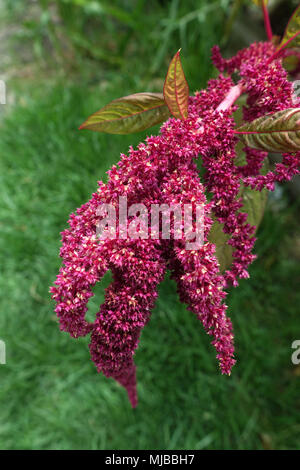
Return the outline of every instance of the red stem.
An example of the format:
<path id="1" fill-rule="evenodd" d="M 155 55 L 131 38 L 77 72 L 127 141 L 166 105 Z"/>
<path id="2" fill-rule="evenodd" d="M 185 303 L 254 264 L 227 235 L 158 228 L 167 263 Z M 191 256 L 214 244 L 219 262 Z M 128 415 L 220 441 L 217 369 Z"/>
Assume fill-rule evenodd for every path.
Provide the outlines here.
<path id="1" fill-rule="evenodd" d="M 267 7 L 264 0 L 262 0 L 262 6 L 264 18 L 265 29 L 268 39 L 269 40 L 271 41 L 273 36 L 271 24 L 269 15 Z"/>
<path id="2" fill-rule="evenodd" d="M 278 57 L 278 56 L 284 48 L 286 48 L 288 44 L 294 40 L 300 33 L 300 31 L 299 31 L 296 33 L 284 43 L 282 45 L 281 44 L 277 50 L 269 60 L 269 63 L 273 61 L 274 59 Z"/>

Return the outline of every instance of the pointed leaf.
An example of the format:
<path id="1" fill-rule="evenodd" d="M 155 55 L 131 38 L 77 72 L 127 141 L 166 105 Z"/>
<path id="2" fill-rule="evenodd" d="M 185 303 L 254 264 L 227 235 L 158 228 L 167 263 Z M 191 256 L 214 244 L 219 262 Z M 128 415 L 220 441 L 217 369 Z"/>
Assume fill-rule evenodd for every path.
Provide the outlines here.
<path id="1" fill-rule="evenodd" d="M 286 47 L 291 48 L 300 46 L 300 5 L 299 5 L 292 15 L 288 23 L 284 32 L 282 40 L 279 46 L 279 48 Z"/>
<path id="2" fill-rule="evenodd" d="M 187 118 L 188 114 L 189 87 L 186 80 L 182 66 L 180 58 L 180 49 L 175 55 L 171 61 L 169 67 L 165 80 L 163 92 L 165 101 L 168 107 L 171 114 L 176 118 L 183 120 Z"/>
<path id="3" fill-rule="evenodd" d="M 230 237 L 229 235 L 224 233 L 222 228 L 223 226 L 216 219 L 213 224 L 208 238 L 209 242 L 214 243 L 216 247 L 216 256 L 218 260 L 220 267 L 220 271 L 223 272 L 230 267 L 233 260 L 232 255 L 233 250 L 232 246 L 227 244 Z"/>
<path id="4" fill-rule="evenodd" d="M 116 134 L 127 134 L 141 131 L 164 121 L 170 116 L 169 110 L 165 103 L 161 93 L 148 93 L 147 92 L 129 95 L 115 100 L 111 102 L 97 112 L 91 115 L 78 129 L 89 129 L 95 131 Z"/>
<path id="5" fill-rule="evenodd" d="M 267 194 L 268 192 L 265 188 L 261 191 L 257 191 L 244 187 L 242 190 L 242 194 L 244 206 L 240 210 L 248 214 L 247 223 L 254 225 L 257 229 L 262 220 L 267 200 Z M 215 221 L 211 229 L 208 240 L 216 245 L 216 253 L 220 266 L 220 271 L 223 272 L 227 269 L 229 269 L 233 261 L 232 252 L 233 254 L 233 247 L 227 243 L 230 237 L 229 235 L 224 233 L 222 227 L 224 226 L 217 221 Z"/>
<path id="6" fill-rule="evenodd" d="M 272 152 L 289 152 L 293 153 L 300 150 L 300 108 L 290 108 L 268 115 L 259 118 L 238 128 L 235 132 L 236 134 L 247 146 Z"/>
<path id="7" fill-rule="evenodd" d="M 243 206 L 240 210 L 248 214 L 247 223 L 258 228 L 262 220 L 267 200 L 268 192 L 267 188 L 260 191 L 253 190 L 249 187 L 241 186 L 240 195 L 243 199 Z M 224 233 L 222 227 L 224 226 L 217 221 L 215 221 L 211 229 L 208 240 L 216 245 L 216 253 L 220 266 L 220 271 L 223 272 L 227 269 L 229 269 L 233 261 L 232 252 L 233 254 L 233 247 L 227 243 L 230 237 L 229 235 Z M 266 159 L 262 170 L 262 174 L 266 174 L 269 169 L 269 164 Z M 246 161 L 242 162 L 246 164 Z"/>

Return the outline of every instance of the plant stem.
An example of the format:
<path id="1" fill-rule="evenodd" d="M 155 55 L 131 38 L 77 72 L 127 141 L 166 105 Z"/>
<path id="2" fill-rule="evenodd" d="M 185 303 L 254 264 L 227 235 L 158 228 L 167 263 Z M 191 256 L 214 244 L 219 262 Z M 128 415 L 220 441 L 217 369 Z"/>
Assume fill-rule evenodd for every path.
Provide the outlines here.
<path id="1" fill-rule="evenodd" d="M 225 111 L 231 107 L 234 103 L 241 95 L 243 92 L 243 88 L 241 84 L 239 84 L 232 87 L 224 99 L 217 108 L 216 111 L 220 112 L 221 111 Z"/>
<path id="2" fill-rule="evenodd" d="M 262 0 L 262 6 L 264 18 L 265 29 L 267 36 L 269 40 L 272 40 L 273 35 L 271 25 L 270 19 L 267 7 L 264 0 Z"/>
<path id="3" fill-rule="evenodd" d="M 285 42 L 283 44 L 279 45 L 279 48 L 277 50 L 270 59 L 269 62 L 273 61 L 274 59 L 278 57 L 282 50 L 286 48 L 288 44 L 292 42 L 300 33 L 300 31 L 299 31 L 296 33 Z"/>

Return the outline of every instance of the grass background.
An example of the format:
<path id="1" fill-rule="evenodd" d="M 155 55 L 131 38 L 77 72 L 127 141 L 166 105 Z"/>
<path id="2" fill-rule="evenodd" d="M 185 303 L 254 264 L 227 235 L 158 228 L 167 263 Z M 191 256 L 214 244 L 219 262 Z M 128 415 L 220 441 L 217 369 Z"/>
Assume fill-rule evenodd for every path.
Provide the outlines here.
<path id="1" fill-rule="evenodd" d="M 251 278 L 229 293 L 229 310 L 234 326 L 238 362 L 230 377 L 220 376 L 214 351 L 200 325 L 178 300 L 174 283 L 167 279 L 161 285 L 159 298 L 149 324 L 144 330 L 137 353 L 139 405 L 134 411 L 130 408 L 125 391 L 114 382 L 99 375 L 89 357 L 88 338 L 74 340 L 59 330 L 48 291 L 59 268 L 60 233 L 65 227 L 69 214 L 88 199 L 111 165 L 117 162 L 120 154 L 143 139 L 147 133 L 123 137 L 76 131 L 77 127 L 87 116 L 113 98 L 145 89 L 154 89 L 160 78 L 159 74 L 149 75 L 146 63 L 144 75 L 130 74 L 128 69 L 90 63 L 83 60 L 82 75 L 67 73 L 61 81 L 49 65 L 49 78 L 32 76 L 26 79 L 14 78 L 9 84 L 14 96 L 14 105 L 7 105 L 0 129 L 0 231 L 0 336 L 7 344 L 7 364 L 0 367 L 0 449 L 300 449 L 300 367 L 291 364 L 292 342 L 300 338 L 299 317 L 299 267 L 300 253 L 299 204 L 284 187 L 270 198 L 255 248 L 258 258 L 250 270 Z M 191 58 L 186 63 L 191 82 L 203 87 L 210 71 L 207 55 L 194 45 Z M 95 290 L 96 295 L 90 302 L 90 319 L 96 313 L 109 280 L 108 276 Z M 207 19 L 206 27 L 208 42 L 221 40 L 221 30 L 215 30 Z M 164 11 L 167 15 L 174 2 L 169 2 Z M 199 60 L 200 69 L 189 65 Z M 39 70 L 39 62 L 36 58 L 33 65 Z"/>

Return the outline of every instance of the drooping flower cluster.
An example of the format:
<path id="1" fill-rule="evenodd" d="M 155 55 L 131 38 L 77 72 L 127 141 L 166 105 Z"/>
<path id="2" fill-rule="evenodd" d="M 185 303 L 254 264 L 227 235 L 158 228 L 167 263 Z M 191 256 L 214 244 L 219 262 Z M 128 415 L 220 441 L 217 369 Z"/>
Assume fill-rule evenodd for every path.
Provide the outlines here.
<path id="1" fill-rule="evenodd" d="M 240 72 L 239 86 L 248 96 L 243 112 L 245 121 L 250 121 L 265 114 L 296 106 L 292 99 L 292 89 L 280 59 L 271 60 L 275 47 L 270 43 L 257 43 L 240 52 L 231 59 L 222 59 L 218 48 L 213 48 L 213 62 L 222 71 L 217 79 L 210 80 L 207 89 L 190 96 L 188 118 L 184 120 L 171 118 L 161 126 L 160 136 L 150 136 L 134 150 L 130 148 L 128 155 L 122 155 L 119 163 L 110 170 L 107 185 L 100 181 L 98 189 L 89 201 L 71 215 L 68 229 L 63 232 L 61 253 L 63 265 L 51 290 L 61 328 L 75 337 L 91 334 L 90 352 L 98 371 L 118 381 L 127 390 L 132 406 L 137 404 L 135 367 L 133 358 L 142 328 L 148 323 L 157 294 L 157 288 L 168 268 L 177 284 L 180 298 L 197 317 L 213 340 L 222 373 L 229 374 L 235 362 L 231 321 L 226 315 L 226 287 L 238 284 L 238 279 L 249 276 L 247 269 L 256 256 L 252 254 L 255 228 L 247 222 L 247 213 L 243 212 L 243 201 L 240 195 L 241 185 L 247 185 L 255 190 L 274 189 L 274 181 L 282 181 L 297 173 L 300 161 L 300 154 L 284 154 L 282 162 L 277 164 L 275 170 L 264 175 L 260 173 L 267 152 L 245 147 L 246 165 L 236 166 L 236 137 L 234 131 L 235 123 L 232 115 L 237 107 L 232 103 L 226 107 L 221 106 L 235 84 L 230 76 L 234 72 Z M 96 210 L 104 203 L 118 207 L 119 197 L 127 196 L 128 205 L 143 203 L 149 210 L 152 204 L 191 204 L 204 206 L 204 243 L 196 250 L 186 250 L 185 239 L 176 239 L 173 225 L 170 239 L 143 237 L 136 239 L 117 237 L 101 240 L 97 236 L 96 229 L 99 218 Z M 221 273 L 214 243 L 208 238 L 215 219 L 220 223 L 233 249 L 233 265 Z M 100 308 L 94 323 L 87 322 L 85 316 L 89 300 L 93 294 L 92 288 L 109 269 L 114 281 L 106 291 L 104 304 Z M 200 179 L 196 163 L 199 158 L 205 170 L 204 179 Z"/>

